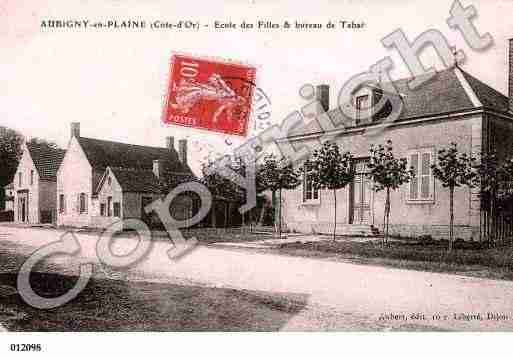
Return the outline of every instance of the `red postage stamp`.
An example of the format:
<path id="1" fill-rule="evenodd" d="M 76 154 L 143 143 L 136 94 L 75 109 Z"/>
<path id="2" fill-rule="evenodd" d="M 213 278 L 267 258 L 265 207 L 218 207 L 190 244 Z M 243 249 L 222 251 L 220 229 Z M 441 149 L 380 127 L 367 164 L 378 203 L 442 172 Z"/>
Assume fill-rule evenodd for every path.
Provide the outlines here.
<path id="1" fill-rule="evenodd" d="M 162 121 L 167 125 L 171 124 L 197 128 L 235 135 L 245 136 L 247 131 L 250 116 L 256 72 L 256 68 L 241 64 L 194 57 L 183 55 L 172 55 L 168 90 L 163 112 Z"/>

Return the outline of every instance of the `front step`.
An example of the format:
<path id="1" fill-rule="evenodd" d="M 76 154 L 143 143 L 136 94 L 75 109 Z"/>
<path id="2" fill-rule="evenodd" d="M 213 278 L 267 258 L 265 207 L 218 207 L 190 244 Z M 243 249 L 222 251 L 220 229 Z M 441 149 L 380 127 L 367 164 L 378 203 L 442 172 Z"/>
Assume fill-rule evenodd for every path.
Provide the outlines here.
<path id="1" fill-rule="evenodd" d="M 379 236 L 379 229 L 373 225 L 359 224 L 337 224 L 336 235 L 345 236 L 366 236 L 364 237 Z M 323 224 L 321 225 L 313 225 L 312 228 L 315 233 L 322 234 L 333 234 L 333 224 Z"/>

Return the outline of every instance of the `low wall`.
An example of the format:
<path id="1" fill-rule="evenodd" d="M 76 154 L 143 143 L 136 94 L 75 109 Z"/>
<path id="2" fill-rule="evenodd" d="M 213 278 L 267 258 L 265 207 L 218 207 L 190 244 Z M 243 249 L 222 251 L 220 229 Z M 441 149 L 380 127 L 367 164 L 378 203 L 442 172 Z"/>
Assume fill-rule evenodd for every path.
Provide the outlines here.
<path id="1" fill-rule="evenodd" d="M 449 239 L 449 225 L 418 225 L 396 224 L 389 224 L 389 235 L 414 238 L 424 235 L 431 235 L 433 239 Z M 288 222 L 283 229 L 293 232 L 308 233 L 331 234 L 333 230 L 333 223 L 329 222 L 312 222 L 305 221 L 301 222 Z M 479 227 L 454 225 L 454 238 L 460 238 L 466 240 L 479 240 Z M 337 235 L 352 235 L 358 233 L 351 230 L 351 226 L 358 227 L 362 227 L 362 225 L 349 225 L 346 223 L 337 223 Z M 382 233 L 383 229 L 382 224 L 373 226 Z"/>
<path id="2" fill-rule="evenodd" d="M 405 225 L 389 224 L 389 234 L 391 235 L 416 238 L 422 235 L 431 235 L 432 238 L 437 239 L 449 239 L 449 225 Z M 453 227 L 454 233 L 454 239 L 460 238 L 466 240 L 473 240 L 477 241 L 480 240 L 479 227 L 456 225 Z M 381 227 L 379 231 L 383 231 Z"/>

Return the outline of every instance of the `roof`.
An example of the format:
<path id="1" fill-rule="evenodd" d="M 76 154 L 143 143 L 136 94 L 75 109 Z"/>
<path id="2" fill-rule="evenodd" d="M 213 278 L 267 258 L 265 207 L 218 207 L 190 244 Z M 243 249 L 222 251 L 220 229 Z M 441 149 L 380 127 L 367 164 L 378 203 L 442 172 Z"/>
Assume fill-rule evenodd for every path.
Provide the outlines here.
<path id="1" fill-rule="evenodd" d="M 117 142 L 82 137 L 78 137 L 77 139 L 93 169 L 99 172 L 103 172 L 108 167 L 122 169 L 126 169 L 148 171 L 152 171 L 154 159 L 163 161 L 166 171 L 194 175 L 188 164 L 184 164 L 179 160 L 177 150 L 160 147 L 156 147 L 128 144 Z M 101 178 L 98 176 L 93 176 L 93 188 L 96 189 Z"/>
<path id="2" fill-rule="evenodd" d="M 507 97 L 457 67 L 450 68 L 440 71 L 433 77 L 412 90 L 408 85 L 413 78 L 409 78 L 393 81 L 393 85 L 401 96 L 403 103 L 402 115 L 395 121 L 399 122 L 408 119 L 431 116 L 474 109 L 480 107 L 474 104 L 465 87 L 471 88 L 483 107 L 507 113 L 509 109 Z M 316 121 L 310 121 L 303 126 L 299 126 L 288 135 L 290 136 L 305 135 L 322 131 Z M 348 123 L 353 123 L 352 119 L 348 118 L 339 107 L 329 110 L 328 114 L 335 124 Z M 459 77 L 458 71 L 462 72 Z"/>
<path id="3" fill-rule="evenodd" d="M 497 110 L 501 112 L 509 112 L 509 101 L 508 97 L 477 79 L 463 70 L 461 71 L 465 78 L 476 94 L 476 95 L 483 105 L 484 107 Z"/>
<path id="4" fill-rule="evenodd" d="M 165 190 L 166 182 L 172 182 L 179 183 L 183 182 L 184 178 L 187 180 L 195 179 L 194 175 L 175 173 L 165 173 L 166 179 L 162 184 L 154 174 L 153 171 L 141 169 L 113 168 L 108 167 L 102 177 L 96 189 L 97 193 L 98 192 L 108 176 L 107 175 L 109 170 L 111 171 L 119 183 L 123 192 L 150 193 L 161 193 L 164 188 Z"/>
<path id="5" fill-rule="evenodd" d="M 154 193 L 160 193 L 160 186 L 159 181 L 152 171 L 146 170 L 123 169 L 121 168 L 110 168 L 121 187 L 123 192 L 131 192 Z"/>
<path id="6" fill-rule="evenodd" d="M 27 147 L 31 157 L 38 172 L 40 179 L 50 181 L 56 181 L 56 177 L 57 171 L 63 159 L 65 154 L 65 150 L 60 149 L 51 147 L 47 145 L 31 143 L 32 142 L 27 142 Z"/>

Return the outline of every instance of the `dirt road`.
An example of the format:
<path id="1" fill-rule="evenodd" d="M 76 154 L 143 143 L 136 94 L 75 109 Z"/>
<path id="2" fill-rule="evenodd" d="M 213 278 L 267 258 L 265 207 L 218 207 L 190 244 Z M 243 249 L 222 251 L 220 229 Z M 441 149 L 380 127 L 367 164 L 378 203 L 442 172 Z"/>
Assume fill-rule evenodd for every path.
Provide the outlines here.
<path id="1" fill-rule="evenodd" d="M 304 307 L 281 324 L 279 330 L 385 330 L 389 329 L 422 330 L 513 330 L 513 282 L 464 277 L 453 275 L 394 269 L 315 259 L 311 259 L 201 246 L 178 261 L 170 260 L 166 252 L 172 247 L 170 243 L 161 241 L 155 243 L 147 257 L 135 266 L 123 271 L 97 266 L 96 277 L 114 277 L 130 283 L 144 282 L 192 285 L 213 288 L 258 291 L 280 295 L 295 295 L 305 299 Z M 62 233 L 55 230 L 0 227 L 0 243 L 8 243 L 11 251 L 28 255 L 41 246 L 57 240 Z M 78 264 L 88 262 L 99 263 L 95 250 L 97 238 L 93 235 L 77 234 L 81 246 L 80 257 L 59 256 L 49 258 L 46 270 L 71 275 L 78 273 Z M 136 242 L 135 238 L 119 238 L 112 249 L 118 256 L 135 248 Z M 326 321 L 331 322 L 326 326 L 321 324 Z M 311 320 L 314 315 L 318 321 Z"/>

